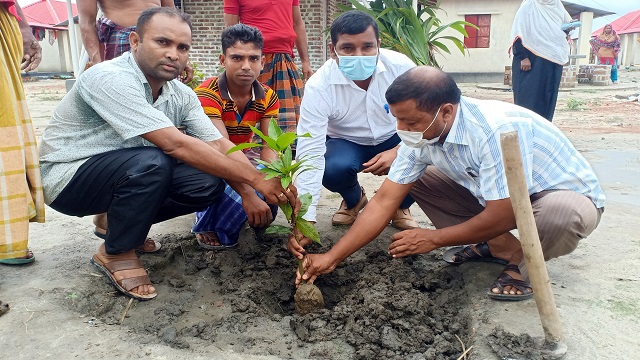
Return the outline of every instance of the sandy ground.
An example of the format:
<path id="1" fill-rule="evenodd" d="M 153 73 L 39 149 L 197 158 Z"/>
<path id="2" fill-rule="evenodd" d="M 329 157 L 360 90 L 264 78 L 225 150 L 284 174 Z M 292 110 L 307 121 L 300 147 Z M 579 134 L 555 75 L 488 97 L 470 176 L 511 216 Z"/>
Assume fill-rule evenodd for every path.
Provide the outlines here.
<path id="1" fill-rule="evenodd" d="M 495 329 L 500 326 L 509 334 L 543 335 L 534 300 L 511 303 L 491 301 L 484 294 L 501 267 L 488 264 L 447 267 L 439 259 L 440 251 L 404 260 L 390 260 L 384 251 L 394 230 L 389 227 L 378 239 L 348 260 L 332 274 L 317 280 L 329 307 L 321 312 L 301 317 L 293 314 L 293 270 L 296 262 L 284 251 L 282 238 L 256 239 L 251 229 L 244 231 L 238 250 L 223 252 L 198 251 L 190 234 L 191 215 L 153 226 L 150 235 L 166 244 L 160 255 L 143 255 L 143 261 L 159 291 L 158 299 L 148 302 L 133 302 L 122 325 L 120 320 L 129 299 L 117 293 L 88 261 L 100 242 L 92 234 L 91 218 L 72 218 L 48 209 L 46 224 L 32 224 L 30 245 L 38 259 L 33 265 L 22 267 L 0 267 L 0 299 L 10 304 L 12 309 L 0 319 L 0 358 L 109 359 L 117 358 L 192 359 L 304 359 L 458 359 L 464 347 L 474 346 L 470 353 L 472 359 L 537 358 L 535 351 L 527 351 L 525 339 L 512 339 Z M 593 165 L 609 198 L 600 227 L 570 255 L 547 263 L 568 348 L 566 359 L 632 359 L 640 352 L 640 278 L 636 271 L 640 257 L 640 242 L 635 227 L 640 217 L 640 115 L 640 103 L 627 101 L 626 96 L 640 93 L 640 71 L 620 71 L 621 85 L 604 88 L 583 87 L 561 92 L 554 121 Z M 57 103 L 65 93 L 63 80 L 45 80 L 24 83 L 37 134 L 41 133 Z M 347 229 L 331 227 L 329 218 L 339 205 L 339 196 L 325 192 L 320 204 L 318 226 L 325 247 L 332 245 Z M 474 83 L 460 86 L 466 96 L 511 101 L 511 92 L 478 88 Z M 496 356 L 490 345 L 504 344 L 512 340 L 517 351 Z M 360 177 L 370 197 L 382 180 L 371 176 Z M 414 204 L 413 213 L 423 228 L 432 225 Z"/>

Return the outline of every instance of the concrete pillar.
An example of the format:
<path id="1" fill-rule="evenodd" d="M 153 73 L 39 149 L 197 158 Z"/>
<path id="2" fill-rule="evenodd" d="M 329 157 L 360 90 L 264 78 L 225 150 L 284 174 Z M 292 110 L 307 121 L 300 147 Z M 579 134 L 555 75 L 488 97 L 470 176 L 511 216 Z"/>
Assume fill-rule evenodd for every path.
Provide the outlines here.
<path id="1" fill-rule="evenodd" d="M 577 51 L 577 55 L 586 55 L 586 58 L 577 60 L 577 65 L 584 64 L 589 64 L 589 56 L 591 47 L 589 41 L 591 37 L 592 26 L 593 18 L 593 12 L 582 12 L 580 15 L 581 26 L 579 29 L 579 33 Z"/>

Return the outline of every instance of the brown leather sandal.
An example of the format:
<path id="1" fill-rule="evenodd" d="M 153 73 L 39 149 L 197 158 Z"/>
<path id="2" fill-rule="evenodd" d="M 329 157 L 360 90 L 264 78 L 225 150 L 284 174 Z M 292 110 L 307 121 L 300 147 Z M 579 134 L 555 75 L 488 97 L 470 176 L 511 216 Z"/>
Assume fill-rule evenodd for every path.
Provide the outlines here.
<path id="1" fill-rule="evenodd" d="M 112 284 L 121 292 L 126 295 L 139 300 L 149 300 L 156 297 L 158 293 L 143 295 L 134 293 L 129 291 L 143 285 L 153 285 L 149 279 L 148 274 L 134 277 L 117 280 L 113 274 L 114 273 L 119 271 L 137 269 L 145 269 L 134 251 L 130 251 L 126 253 L 118 255 L 105 255 L 109 261 L 104 264 L 95 254 L 90 261 L 95 266 L 103 273 L 107 275 Z"/>
<path id="2" fill-rule="evenodd" d="M 136 252 L 137 251 L 141 253 L 154 253 L 160 251 L 162 247 L 161 243 L 150 238 L 147 238 L 144 243 L 140 246 L 136 248 Z M 106 240 L 106 230 L 102 228 L 96 226 L 94 230 L 94 235 L 102 239 Z"/>

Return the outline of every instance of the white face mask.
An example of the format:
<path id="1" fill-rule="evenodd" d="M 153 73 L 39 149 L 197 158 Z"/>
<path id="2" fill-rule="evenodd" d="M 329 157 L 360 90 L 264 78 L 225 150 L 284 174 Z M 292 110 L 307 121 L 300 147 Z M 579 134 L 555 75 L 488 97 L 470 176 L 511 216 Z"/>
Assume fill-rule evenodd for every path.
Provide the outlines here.
<path id="1" fill-rule="evenodd" d="M 432 121 L 426 129 L 422 132 L 414 131 L 397 130 L 398 135 L 405 145 L 415 148 L 420 148 L 429 145 L 433 145 L 439 141 L 446 128 L 446 122 L 440 135 L 431 139 L 424 139 L 423 134 L 434 124 L 441 107 L 439 107 Z"/>

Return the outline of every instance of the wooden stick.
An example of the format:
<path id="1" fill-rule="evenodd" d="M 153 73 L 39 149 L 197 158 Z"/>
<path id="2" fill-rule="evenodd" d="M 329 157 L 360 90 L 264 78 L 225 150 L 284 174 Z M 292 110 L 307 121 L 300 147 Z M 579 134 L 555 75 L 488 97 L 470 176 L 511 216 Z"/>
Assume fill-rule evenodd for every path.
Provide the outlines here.
<path id="1" fill-rule="evenodd" d="M 536 303 L 545 335 L 545 339 L 548 343 L 555 344 L 562 342 L 564 338 L 549 278 L 544 259 L 526 182 L 517 132 L 513 131 L 501 134 L 501 142 L 504 166 L 510 195 L 525 260 Z"/>
<path id="2" fill-rule="evenodd" d="M 127 313 L 131 306 L 134 299 L 132 297 L 126 306 L 120 320 L 119 324 L 121 325 L 124 321 Z"/>

